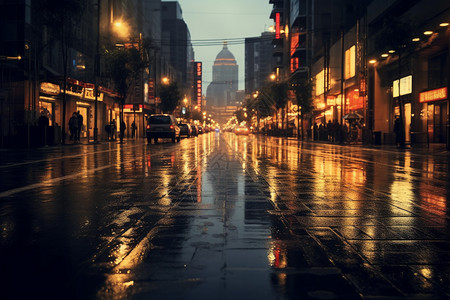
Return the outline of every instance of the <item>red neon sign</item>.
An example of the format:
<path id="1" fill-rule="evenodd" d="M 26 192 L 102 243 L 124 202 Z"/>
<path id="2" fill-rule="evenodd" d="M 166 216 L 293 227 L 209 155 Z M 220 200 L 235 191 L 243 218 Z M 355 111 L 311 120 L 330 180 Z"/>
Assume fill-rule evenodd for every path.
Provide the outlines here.
<path id="1" fill-rule="evenodd" d="M 448 95 L 447 91 L 447 87 L 443 87 L 443 88 L 436 89 L 420 93 L 419 96 L 419 102 L 422 103 L 427 102 L 440 100 L 447 99 Z"/>
<path id="2" fill-rule="evenodd" d="M 200 109 L 202 102 L 202 82 L 201 80 L 197 80 L 197 105 Z"/>
<path id="3" fill-rule="evenodd" d="M 276 27 L 276 39 L 279 39 L 281 35 L 280 36 L 281 31 L 280 26 L 280 13 L 276 13 L 275 17 Z"/>
<path id="4" fill-rule="evenodd" d="M 197 64 L 197 76 L 200 76 L 198 77 L 202 76 L 202 63 L 200 62 L 195 63 Z"/>

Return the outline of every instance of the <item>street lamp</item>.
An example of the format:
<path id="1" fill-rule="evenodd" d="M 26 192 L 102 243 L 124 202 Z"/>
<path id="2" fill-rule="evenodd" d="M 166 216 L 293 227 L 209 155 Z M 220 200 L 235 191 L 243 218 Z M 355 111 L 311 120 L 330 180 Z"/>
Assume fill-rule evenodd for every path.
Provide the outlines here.
<path id="1" fill-rule="evenodd" d="M 113 23 L 113 30 L 118 37 L 124 40 L 128 40 L 130 36 L 130 27 L 127 23 L 122 20 L 118 20 Z"/>
<path id="2" fill-rule="evenodd" d="M 97 28 L 96 45 L 96 49 L 94 65 L 94 98 L 95 96 L 94 105 L 94 142 L 95 144 L 98 140 L 98 86 L 98 82 L 100 59 L 100 53 L 99 49 L 100 39 L 100 6 L 101 0 L 97 0 Z"/>

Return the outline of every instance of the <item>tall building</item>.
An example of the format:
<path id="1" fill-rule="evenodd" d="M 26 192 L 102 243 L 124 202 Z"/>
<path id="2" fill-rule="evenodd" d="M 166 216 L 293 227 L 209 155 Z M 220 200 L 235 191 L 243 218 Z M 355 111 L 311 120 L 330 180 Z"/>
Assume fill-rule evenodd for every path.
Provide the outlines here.
<path id="1" fill-rule="evenodd" d="M 60 143 L 62 130 L 68 131 L 67 123 L 73 111 L 80 111 L 84 118 L 81 136 L 92 135 L 92 123 L 89 117 L 93 102 L 84 91 L 84 83 L 94 81 L 94 68 L 96 25 L 96 10 L 91 9 L 94 5 L 93 0 L 86 1 L 85 5 L 73 6 L 63 5 L 55 7 L 44 1 L 22 1 L 0 0 L 0 25 L 4 30 L 0 34 L 0 102 L 0 146 L 28 146 Z M 66 82 L 67 92 L 63 98 L 64 57 L 61 48 L 61 39 L 63 35 L 67 38 L 65 45 L 67 64 L 66 74 L 68 78 Z M 47 116 L 49 124 L 45 142 L 43 133 L 37 128 L 39 115 Z M 77 27 L 62 32 L 62 24 L 67 24 L 77 21 Z"/>
<path id="2" fill-rule="evenodd" d="M 234 56 L 229 50 L 226 42 L 224 42 L 223 48 L 216 57 L 213 67 L 213 80 L 207 88 L 207 106 L 215 106 L 222 107 L 230 105 L 235 105 L 236 92 L 238 89 L 238 66 Z"/>
<path id="3" fill-rule="evenodd" d="M 192 94 L 186 90 L 191 87 L 191 83 L 193 79 L 193 74 L 192 63 L 194 60 L 194 51 L 192 46 L 190 33 L 187 25 L 183 19 L 181 5 L 176 1 L 170 1 L 168 2 L 162 2 L 162 51 L 163 55 L 174 69 L 177 74 L 168 74 L 178 83 L 180 87 L 187 95 Z"/>
<path id="4" fill-rule="evenodd" d="M 92 139 L 97 128 L 99 139 L 106 139 L 108 135 L 104 127 L 113 120 L 119 123 L 118 95 L 108 75 L 104 56 L 100 55 L 99 74 L 95 72 L 95 58 L 99 48 L 105 47 L 113 49 L 114 45 L 125 43 L 138 47 L 143 45 L 137 41 L 152 39 L 153 49 L 150 53 L 150 67 L 130 88 L 124 110 L 124 120 L 128 129 L 133 121 L 138 124 L 138 135 L 144 132 L 144 115 L 155 110 L 149 105 L 152 88 L 159 79 L 163 63 L 160 49 L 161 45 L 161 0 L 91 0 L 75 2 L 80 5 L 69 4 L 63 1 L 61 6 L 53 6 L 51 1 L 23 0 L 0 0 L 0 28 L 9 28 L 0 32 L 0 120 L 0 147 L 4 146 L 57 144 L 66 141 L 65 136 L 69 137 L 68 122 L 73 112 L 79 111 L 83 118 L 81 137 L 87 140 Z M 45 115 L 49 120 L 49 126 L 45 133 L 39 129 L 38 122 L 40 115 Z M 61 50 L 61 40 L 66 40 L 67 60 L 67 70 L 64 70 L 64 56 Z M 96 81 L 99 89 L 96 98 L 94 91 Z M 62 24 L 71 30 L 61 31 Z M 66 82 L 62 79 L 65 72 L 67 76 Z M 95 42 L 99 36 L 99 45 Z"/>
<path id="5" fill-rule="evenodd" d="M 270 32 L 263 32 L 260 37 L 246 38 L 245 41 L 245 94 L 249 95 L 258 90 L 260 90 L 267 81 L 273 71 L 272 61 L 267 57 L 271 57 L 273 49 L 272 41 L 274 37 L 274 33 Z"/>

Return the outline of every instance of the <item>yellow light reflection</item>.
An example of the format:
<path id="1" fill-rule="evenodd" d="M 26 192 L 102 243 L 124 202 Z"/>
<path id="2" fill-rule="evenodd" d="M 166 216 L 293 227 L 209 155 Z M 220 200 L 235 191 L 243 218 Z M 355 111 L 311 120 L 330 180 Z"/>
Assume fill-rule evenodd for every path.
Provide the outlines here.
<path id="1" fill-rule="evenodd" d="M 413 181 L 411 180 L 397 179 L 392 183 L 391 188 L 391 196 L 392 200 L 400 202 L 402 204 L 402 208 L 408 210 L 413 208 L 412 201 L 414 199 L 413 186 Z M 390 206 L 391 208 L 395 208 L 394 206 Z"/>
<path id="2" fill-rule="evenodd" d="M 267 256 L 270 265 L 275 268 L 279 269 L 283 269 L 287 267 L 288 263 L 287 261 L 286 252 L 285 248 L 280 245 L 279 246 L 279 241 L 275 241 L 271 246 L 269 249 Z"/>
<path id="3" fill-rule="evenodd" d="M 162 205 L 163 206 L 170 206 L 172 203 L 171 199 L 167 198 L 168 197 L 164 197 L 158 200 L 158 204 Z"/>
<path id="4" fill-rule="evenodd" d="M 113 252 L 112 252 L 110 256 L 113 257 L 115 257 L 114 264 L 117 265 L 121 262 L 123 261 L 123 260 L 129 252 L 130 250 L 129 245 L 127 244 L 121 243 L 117 250 Z"/>

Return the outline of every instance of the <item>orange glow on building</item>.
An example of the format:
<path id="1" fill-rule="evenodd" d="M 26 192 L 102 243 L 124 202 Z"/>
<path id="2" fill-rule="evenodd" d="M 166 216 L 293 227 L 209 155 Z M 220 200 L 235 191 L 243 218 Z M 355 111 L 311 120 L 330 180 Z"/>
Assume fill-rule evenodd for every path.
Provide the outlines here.
<path id="1" fill-rule="evenodd" d="M 348 91 L 346 97 L 346 101 L 348 105 L 348 109 L 353 110 L 362 109 L 363 107 L 363 102 L 364 98 L 360 96 L 359 90 L 355 91 L 353 88 L 352 90 Z"/>
<path id="2" fill-rule="evenodd" d="M 299 33 L 292 33 L 291 36 L 290 54 L 291 56 L 291 73 L 295 72 L 299 67 L 299 58 L 297 57 L 293 57 L 294 54 L 299 45 Z"/>

